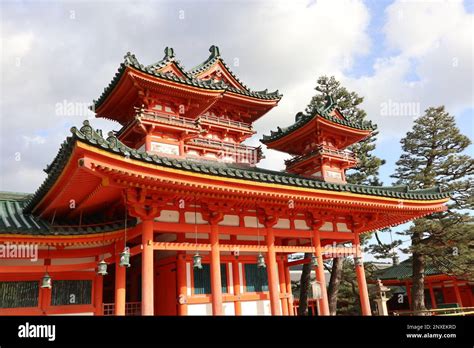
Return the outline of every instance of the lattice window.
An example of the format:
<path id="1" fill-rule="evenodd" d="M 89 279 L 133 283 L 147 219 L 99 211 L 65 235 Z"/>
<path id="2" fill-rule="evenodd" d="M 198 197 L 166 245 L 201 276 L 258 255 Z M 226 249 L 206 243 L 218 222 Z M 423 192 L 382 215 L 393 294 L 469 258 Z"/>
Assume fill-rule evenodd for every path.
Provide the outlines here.
<path id="1" fill-rule="evenodd" d="M 53 280 L 52 288 L 52 292 L 51 303 L 53 306 L 66 305 L 73 305 L 92 304 L 92 280 Z"/>
<path id="2" fill-rule="evenodd" d="M 257 292 L 268 291 L 268 279 L 267 272 L 266 268 L 258 268 L 256 264 L 245 264 L 244 267 L 246 283 L 246 292 Z"/>
<path id="3" fill-rule="evenodd" d="M 194 294 L 211 294 L 210 269 L 210 264 L 203 264 L 203 269 L 195 269 L 193 274 L 194 278 Z M 227 269 L 226 264 L 221 264 L 221 274 L 222 292 L 227 294 Z"/>
<path id="4" fill-rule="evenodd" d="M 6 282 L 0 282 L 0 308 L 13 308 L 36 307 L 38 306 L 39 294 L 39 281 L 8 281 Z"/>

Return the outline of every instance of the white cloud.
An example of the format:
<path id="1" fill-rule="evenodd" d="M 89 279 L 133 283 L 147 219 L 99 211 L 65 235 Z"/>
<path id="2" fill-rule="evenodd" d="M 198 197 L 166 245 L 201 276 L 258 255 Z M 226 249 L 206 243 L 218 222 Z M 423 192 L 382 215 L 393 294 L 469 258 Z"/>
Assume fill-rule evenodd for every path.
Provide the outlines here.
<path id="1" fill-rule="evenodd" d="M 38 145 L 45 144 L 46 140 L 44 137 L 37 135 L 32 137 L 28 136 L 23 136 L 23 139 L 25 143 L 25 147 L 27 148 L 31 145 L 40 144 Z"/>
<path id="2" fill-rule="evenodd" d="M 422 113 L 429 106 L 446 105 L 449 112 L 456 114 L 472 106 L 474 93 L 472 81 L 473 71 L 473 48 L 474 16 L 466 12 L 461 1 L 396 1 L 386 9 L 387 20 L 383 29 L 389 48 L 397 53 L 389 57 L 378 59 L 374 66 L 374 75 L 353 79 L 345 79 L 346 83 L 365 97 L 365 106 L 371 119 L 379 125 L 381 139 L 400 139 L 409 129 L 414 117 L 403 115 L 381 115 L 381 106 L 388 102 L 417 103 Z"/>
<path id="3" fill-rule="evenodd" d="M 17 59 L 22 57 L 30 51 L 34 38 L 34 34 L 31 32 L 16 32 L 11 28 L 3 28 L 1 36 L 2 42 L 2 59 L 11 64 L 16 64 L 21 62 Z"/>

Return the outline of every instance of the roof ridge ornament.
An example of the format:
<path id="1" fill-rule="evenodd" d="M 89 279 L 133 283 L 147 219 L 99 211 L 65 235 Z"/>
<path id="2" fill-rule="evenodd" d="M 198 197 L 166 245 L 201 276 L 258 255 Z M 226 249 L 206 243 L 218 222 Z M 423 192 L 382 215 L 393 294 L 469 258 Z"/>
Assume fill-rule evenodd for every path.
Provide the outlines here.
<path id="1" fill-rule="evenodd" d="M 336 104 L 332 96 L 328 94 L 328 95 L 325 96 L 326 103 L 325 104 L 322 112 L 325 113 L 331 111 L 335 108 Z"/>
<path id="2" fill-rule="evenodd" d="M 215 58 L 220 57 L 220 52 L 218 46 L 214 45 L 212 45 L 209 49 L 210 54 L 211 52 L 210 58 Z"/>
<path id="3" fill-rule="evenodd" d="M 127 65 L 140 65 L 135 55 L 130 52 L 127 52 L 124 57 L 124 63 Z"/>
<path id="4" fill-rule="evenodd" d="M 175 58 L 175 56 L 174 49 L 171 47 L 166 47 L 164 50 L 165 55 L 164 60 L 167 59 L 171 60 L 171 59 Z"/>
<path id="5" fill-rule="evenodd" d="M 304 116 L 304 113 L 300 111 L 301 112 L 298 112 L 295 116 L 295 122 L 297 122 L 301 120 Z"/>

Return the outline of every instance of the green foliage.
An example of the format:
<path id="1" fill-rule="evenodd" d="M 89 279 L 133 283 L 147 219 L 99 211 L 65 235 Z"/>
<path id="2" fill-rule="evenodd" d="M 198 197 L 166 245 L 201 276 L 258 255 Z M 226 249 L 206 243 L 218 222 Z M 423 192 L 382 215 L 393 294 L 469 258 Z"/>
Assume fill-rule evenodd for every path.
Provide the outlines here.
<path id="1" fill-rule="evenodd" d="M 395 260 L 398 256 L 395 250 L 402 244 L 402 240 L 393 240 L 389 243 L 383 243 L 380 238 L 379 235 L 380 232 L 385 233 L 391 233 L 391 229 L 385 228 L 375 232 L 374 233 L 377 243 L 368 245 L 363 251 L 368 252 L 373 255 L 377 259 L 390 259 Z"/>
<path id="2" fill-rule="evenodd" d="M 405 184 L 414 189 L 420 189 L 438 186 L 443 190 L 452 192 L 452 198 L 448 205 L 447 211 L 434 214 L 425 218 L 416 220 L 411 227 L 400 234 L 411 236 L 412 246 L 406 251 L 422 256 L 447 273 L 467 279 L 472 277 L 474 273 L 473 245 L 474 235 L 474 217 L 469 213 L 473 208 L 473 189 L 474 159 L 463 152 L 472 143 L 467 137 L 460 133 L 453 116 L 446 112 L 444 106 L 428 108 L 423 116 L 415 120 L 413 128 L 401 141 L 403 152 L 397 164 L 396 172 L 391 176 L 397 179 L 397 184 Z M 414 278 L 419 270 L 414 270 Z"/>

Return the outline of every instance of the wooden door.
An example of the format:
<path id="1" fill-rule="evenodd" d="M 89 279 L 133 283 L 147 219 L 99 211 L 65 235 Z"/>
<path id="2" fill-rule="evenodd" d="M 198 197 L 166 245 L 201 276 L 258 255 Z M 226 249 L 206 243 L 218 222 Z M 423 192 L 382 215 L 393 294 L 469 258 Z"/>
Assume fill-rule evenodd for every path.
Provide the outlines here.
<path id="1" fill-rule="evenodd" d="M 174 263 L 164 265 L 157 268 L 155 274 L 154 295 L 155 311 L 155 315 L 177 315 L 177 287 L 176 264 Z"/>

